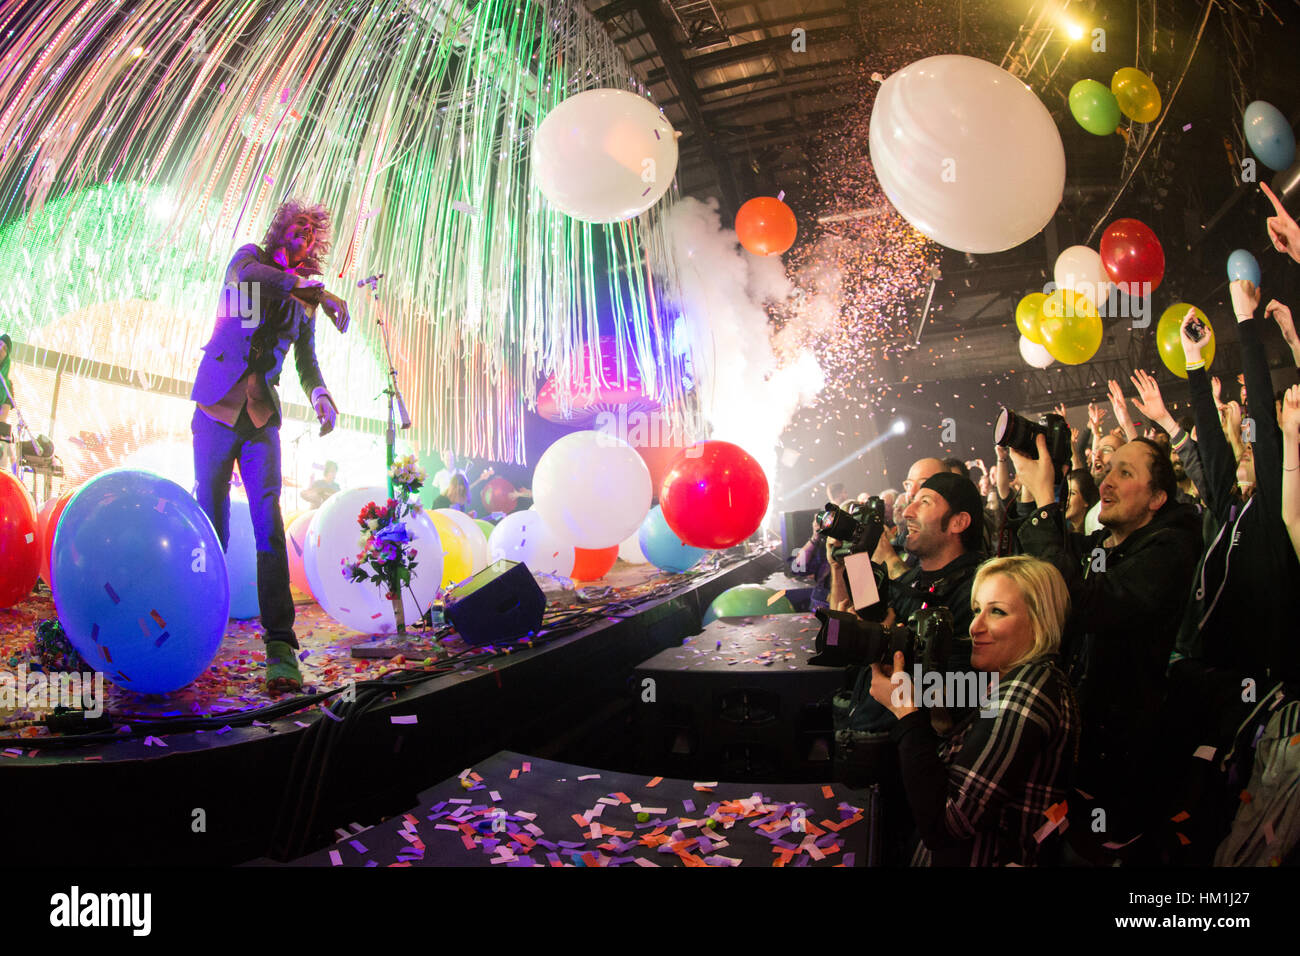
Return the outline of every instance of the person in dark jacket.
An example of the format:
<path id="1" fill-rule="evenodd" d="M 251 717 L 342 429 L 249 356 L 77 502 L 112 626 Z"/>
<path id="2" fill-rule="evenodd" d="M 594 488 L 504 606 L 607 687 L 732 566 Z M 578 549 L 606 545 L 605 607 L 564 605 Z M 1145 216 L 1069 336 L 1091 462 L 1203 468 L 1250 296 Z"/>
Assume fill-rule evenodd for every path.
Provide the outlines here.
<path id="1" fill-rule="evenodd" d="M 1208 544 L 1196 572 L 1195 586 L 1178 634 L 1177 655 L 1231 673 L 1225 684 L 1240 687 L 1243 680 L 1252 680 L 1261 696 L 1276 681 L 1300 679 L 1300 642 L 1296 638 L 1297 592 L 1300 588 L 1300 570 L 1281 515 L 1281 437 L 1278 428 L 1267 361 L 1253 315 L 1259 301 L 1258 289 L 1239 279 L 1230 286 L 1239 323 L 1253 449 L 1255 490 L 1247 499 L 1238 492 L 1238 465 L 1219 426 L 1206 371 L 1201 361 L 1204 339 L 1193 342 L 1185 332 L 1183 338 L 1204 474 L 1206 506 L 1218 521 L 1219 531 Z"/>
<path id="2" fill-rule="evenodd" d="M 229 263 L 213 334 L 205 346 L 190 398 L 196 403 L 192 424 L 197 501 L 212 522 L 224 550 L 228 546 L 231 474 L 237 460 L 248 497 L 257 553 L 257 592 L 267 654 L 267 688 L 273 693 L 301 688 L 284 528 L 280 506 L 282 481 L 280 436 L 281 405 L 277 387 L 286 357 L 292 346 L 299 380 L 317 413 L 322 436 L 334 428 L 338 410 L 323 380 L 315 350 L 315 306 L 326 312 L 340 332 L 346 331 L 350 317 L 345 303 L 308 276 L 319 275 L 330 246 L 330 218 L 326 209 L 291 200 L 278 207 L 261 245 L 241 246 Z"/>
<path id="3" fill-rule="evenodd" d="M 1105 830 L 1077 827 L 1099 838 L 1096 843 L 1124 843 L 1141 834 L 1152 822 L 1157 805 L 1152 769 L 1159 746 L 1156 720 L 1166 691 L 1165 677 L 1181 610 L 1186 600 L 1200 548 L 1200 519 L 1193 506 L 1176 503 L 1176 484 L 1167 450 L 1145 437 L 1121 445 L 1111 457 L 1109 471 L 1100 486 L 1102 529 L 1087 536 L 1067 531 L 1061 507 L 1055 500 L 1053 472 L 1044 437 L 1039 436 L 1037 460 L 1012 452 L 1013 461 L 1034 498 L 1035 510 L 1018 531 L 1023 551 L 1052 563 L 1064 574 L 1073 607 L 1062 647 L 1063 663 L 1079 695 L 1083 721 L 1078 778 L 1079 789 L 1096 798 L 1104 812 Z"/>

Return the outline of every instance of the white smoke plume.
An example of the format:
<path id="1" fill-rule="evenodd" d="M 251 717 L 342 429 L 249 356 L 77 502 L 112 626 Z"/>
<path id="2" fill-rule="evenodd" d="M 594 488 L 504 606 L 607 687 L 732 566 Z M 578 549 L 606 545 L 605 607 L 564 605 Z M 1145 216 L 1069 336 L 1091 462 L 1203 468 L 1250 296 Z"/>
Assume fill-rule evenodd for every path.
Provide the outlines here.
<path id="1" fill-rule="evenodd" d="M 739 246 L 735 232 L 722 226 L 716 204 L 686 198 L 676 204 L 667 217 L 668 234 L 678 266 L 684 323 L 694 358 L 704 414 L 713 428 L 710 437 L 738 444 L 759 461 L 773 485 L 776 476 L 777 448 L 781 433 L 798 407 L 811 401 L 824 385 L 824 376 L 811 352 L 784 349 L 778 357 L 765 304 L 787 305 L 795 289 L 779 256 L 766 258 L 750 255 Z M 813 321 L 796 307 L 796 322 Z M 829 294 L 825 303 L 818 308 L 830 308 Z"/>

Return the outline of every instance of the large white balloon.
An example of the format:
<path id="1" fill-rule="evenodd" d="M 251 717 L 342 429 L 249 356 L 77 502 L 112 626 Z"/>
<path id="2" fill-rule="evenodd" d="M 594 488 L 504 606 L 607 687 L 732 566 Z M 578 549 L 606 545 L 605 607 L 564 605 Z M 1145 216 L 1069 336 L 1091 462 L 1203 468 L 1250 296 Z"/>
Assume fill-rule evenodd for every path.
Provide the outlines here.
<path id="1" fill-rule="evenodd" d="M 869 141 L 872 164 L 886 196 L 904 218 L 926 236 L 950 248 L 969 253 L 994 253 L 1015 247 L 1038 233 L 1050 220 L 1062 198 L 1065 178 L 1065 155 L 1059 132 L 1047 109 L 1024 83 L 988 61 L 957 55 L 942 55 L 919 60 L 887 78 L 877 92 L 870 123 Z"/>
<path id="2" fill-rule="evenodd" d="M 437 509 L 437 514 L 444 516 L 463 531 L 468 541 L 471 551 L 471 573 L 476 574 L 488 566 L 488 550 L 487 537 L 476 521 L 467 514 L 453 508 Z"/>
<path id="3" fill-rule="evenodd" d="M 530 572 L 537 574 L 551 574 L 567 577 L 572 574 L 575 560 L 574 547 L 552 528 L 542 515 L 532 509 L 509 514 L 496 525 L 488 540 L 489 561 L 507 560 L 525 563 Z"/>
<path id="4" fill-rule="evenodd" d="M 1022 334 L 1020 338 L 1019 346 L 1021 355 L 1025 362 L 1035 368 L 1043 369 L 1051 365 L 1055 360 L 1045 346 L 1032 342 Z"/>
<path id="5" fill-rule="evenodd" d="M 355 561 L 361 550 L 358 514 L 369 501 L 381 502 L 387 499 L 386 488 L 373 487 L 346 490 L 331 496 L 320 509 L 308 532 L 303 558 L 304 569 L 314 597 L 326 613 L 345 626 L 366 633 L 377 634 L 394 633 L 396 621 L 391 602 L 385 596 L 385 588 L 372 582 L 353 582 L 342 573 L 344 565 Z M 416 568 L 409 588 L 403 588 L 403 610 L 408 625 L 422 616 L 436 596 L 442 575 L 442 547 L 435 527 L 427 515 L 421 513 L 406 522 L 416 553 Z"/>
<path id="6" fill-rule="evenodd" d="M 1058 288 L 1077 292 L 1087 297 L 1094 307 L 1106 302 L 1109 295 L 1110 282 L 1098 251 L 1082 245 L 1076 245 L 1067 248 L 1060 253 L 1054 267 L 1054 282 Z"/>
<path id="7" fill-rule="evenodd" d="M 642 564 L 649 563 L 649 559 L 644 555 L 639 542 L 639 533 L 634 533 L 619 545 L 619 558 L 630 564 Z"/>
<path id="8" fill-rule="evenodd" d="M 648 99 L 623 89 L 596 89 L 575 94 L 554 107 L 540 123 L 531 145 L 534 181 L 552 205 L 573 218 L 598 224 L 630 219 L 650 208 L 665 194 L 674 177 L 679 155 L 674 127 Z"/>
<path id="9" fill-rule="evenodd" d="M 541 456 L 535 469 L 532 486 L 536 510 L 563 536 L 578 548 L 599 549 L 618 545 L 639 528 L 651 506 L 653 490 L 649 471 L 644 461 L 630 445 L 612 434 L 588 430 L 568 434 L 553 443 Z"/>

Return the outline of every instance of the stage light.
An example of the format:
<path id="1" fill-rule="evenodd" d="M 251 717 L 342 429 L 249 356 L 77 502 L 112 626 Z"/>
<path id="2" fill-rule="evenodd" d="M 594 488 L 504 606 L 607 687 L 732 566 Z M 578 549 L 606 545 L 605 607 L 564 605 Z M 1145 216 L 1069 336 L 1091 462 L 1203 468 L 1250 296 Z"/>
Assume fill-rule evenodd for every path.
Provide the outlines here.
<path id="1" fill-rule="evenodd" d="M 1084 38 L 1086 31 L 1084 26 L 1076 21 L 1066 18 L 1063 21 L 1063 26 L 1071 42 L 1076 42 Z"/>
<path id="2" fill-rule="evenodd" d="M 892 424 L 890 429 L 893 434 L 900 435 L 904 434 L 907 429 L 907 423 L 902 419 L 898 419 Z"/>

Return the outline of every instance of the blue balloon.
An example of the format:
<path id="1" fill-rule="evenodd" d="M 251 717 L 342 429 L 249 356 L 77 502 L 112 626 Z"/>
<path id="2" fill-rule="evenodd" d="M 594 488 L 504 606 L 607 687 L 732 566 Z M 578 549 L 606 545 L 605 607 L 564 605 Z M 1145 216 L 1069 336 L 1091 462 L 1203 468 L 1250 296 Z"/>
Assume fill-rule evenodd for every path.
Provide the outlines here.
<path id="1" fill-rule="evenodd" d="M 1248 251 L 1243 249 L 1237 249 L 1230 254 L 1227 261 L 1227 273 L 1230 280 L 1248 280 L 1258 288 L 1261 283 L 1261 273 L 1259 264 L 1255 257 Z"/>
<path id="2" fill-rule="evenodd" d="M 67 504 L 55 535 L 52 570 L 56 610 L 71 642 L 87 662 L 120 687 L 140 693 L 166 693 L 190 684 L 207 668 L 220 646 L 227 623 L 230 595 L 225 561 L 213 526 L 193 497 L 176 483 L 150 472 L 119 467 L 102 473 L 80 488 Z"/>
<path id="3" fill-rule="evenodd" d="M 689 570 L 706 554 L 705 550 L 687 545 L 671 530 L 663 516 L 661 507 L 656 505 L 649 511 L 638 532 L 638 540 L 643 553 L 650 563 L 662 570 L 677 573 Z"/>
<path id="4" fill-rule="evenodd" d="M 1246 107 L 1243 120 L 1245 137 L 1251 149 L 1263 164 L 1276 171 L 1287 169 L 1294 161 L 1296 153 L 1296 141 L 1294 133 L 1287 119 L 1276 107 L 1262 100 L 1255 100 Z"/>
<path id="5" fill-rule="evenodd" d="M 255 541 L 249 505 L 246 500 L 232 499 L 230 503 L 229 535 L 225 558 L 229 577 L 230 599 L 230 619 L 247 620 L 258 617 L 260 613 L 257 590 L 257 566 Z"/>

